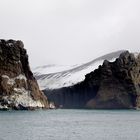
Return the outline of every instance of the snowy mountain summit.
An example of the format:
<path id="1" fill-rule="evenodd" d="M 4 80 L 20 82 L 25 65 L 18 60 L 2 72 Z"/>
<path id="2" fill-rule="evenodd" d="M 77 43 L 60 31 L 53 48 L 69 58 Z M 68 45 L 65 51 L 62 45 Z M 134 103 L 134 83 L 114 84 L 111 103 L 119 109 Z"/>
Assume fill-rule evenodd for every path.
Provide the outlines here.
<path id="1" fill-rule="evenodd" d="M 85 75 L 98 68 L 98 66 L 103 64 L 104 60 L 108 60 L 108 61 L 112 62 L 117 58 L 118 58 L 121 53 L 125 51 L 126 50 L 118 50 L 120 51 L 113 52 L 97 58 L 87 63 L 79 65 L 69 66 L 63 66 L 51 65 L 41 66 L 33 69 L 34 75 L 35 76 L 37 80 L 41 90 L 50 89 L 57 89 L 59 88 L 71 86 L 76 84 L 84 80 L 85 79 Z"/>

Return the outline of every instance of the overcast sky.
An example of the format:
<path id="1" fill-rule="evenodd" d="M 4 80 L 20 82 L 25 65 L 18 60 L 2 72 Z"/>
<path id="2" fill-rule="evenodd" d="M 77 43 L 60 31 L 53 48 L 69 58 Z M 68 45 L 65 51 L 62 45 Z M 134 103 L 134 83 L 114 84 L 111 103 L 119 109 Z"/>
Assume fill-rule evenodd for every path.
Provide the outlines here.
<path id="1" fill-rule="evenodd" d="M 29 55 L 31 67 L 42 65 L 53 64 L 66 64 L 68 65 L 80 63 L 87 62 L 97 57 L 110 52 L 118 50 L 127 49 L 131 51 L 140 51 L 140 0 L 0 0 L 0 38 L 9 39 L 22 40 L 24 43 Z"/>

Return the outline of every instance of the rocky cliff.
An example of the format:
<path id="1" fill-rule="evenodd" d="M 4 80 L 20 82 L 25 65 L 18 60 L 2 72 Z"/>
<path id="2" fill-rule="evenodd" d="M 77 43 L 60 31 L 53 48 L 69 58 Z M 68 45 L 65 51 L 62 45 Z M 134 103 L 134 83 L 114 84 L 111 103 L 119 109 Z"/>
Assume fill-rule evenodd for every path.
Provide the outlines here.
<path id="1" fill-rule="evenodd" d="M 103 65 L 100 65 L 99 68 L 90 73 L 85 76 L 85 80 L 84 81 L 80 83 L 70 87 L 53 90 L 44 91 L 48 97 L 49 100 L 54 102 L 57 105 L 66 108 L 85 108 L 106 109 L 123 109 L 140 108 L 140 56 L 138 53 L 137 55 L 130 53 L 127 51 L 125 51 L 114 62 L 110 62 L 106 60 L 104 61 Z"/>
<path id="2" fill-rule="evenodd" d="M 48 106 L 47 99 L 44 95 L 39 89 L 38 85 L 30 69 L 28 60 L 28 56 L 25 49 L 23 44 L 21 41 L 7 40 L 0 40 L 0 109 L 26 109 L 43 108 L 47 108 Z"/>

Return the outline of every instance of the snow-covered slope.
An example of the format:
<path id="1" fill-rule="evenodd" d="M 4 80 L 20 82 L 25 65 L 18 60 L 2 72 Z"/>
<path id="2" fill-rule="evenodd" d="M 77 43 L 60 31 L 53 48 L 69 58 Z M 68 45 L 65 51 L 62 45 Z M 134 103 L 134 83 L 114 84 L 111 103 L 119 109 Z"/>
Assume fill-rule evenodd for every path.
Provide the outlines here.
<path id="1" fill-rule="evenodd" d="M 90 72 L 95 70 L 100 64 L 101 66 L 104 60 L 113 61 L 117 58 L 119 57 L 119 55 L 125 50 L 121 50 L 119 51 L 107 54 L 87 63 L 81 65 L 69 66 L 62 66 L 50 65 L 46 66 L 38 67 L 34 69 L 33 70 L 35 76 L 37 80 L 39 85 L 42 90 L 47 89 L 55 89 L 63 87 L 71 86 L 75 84 L 84 80 L 86 74 L 90 73 Z"/>
<path id="2" fill-rule="evenodd" d="M 33 69 L 35 71 L 33 72 L 39 75 L 42 74 L 56 73 L 68 70 L 79 66 L 77 65 L 71 65 L 73 66 L 69 65 L 71 66 L 67 65 L 57 65 L 54 64 L 50 65 L 46 65 L 37 67 Z"/>

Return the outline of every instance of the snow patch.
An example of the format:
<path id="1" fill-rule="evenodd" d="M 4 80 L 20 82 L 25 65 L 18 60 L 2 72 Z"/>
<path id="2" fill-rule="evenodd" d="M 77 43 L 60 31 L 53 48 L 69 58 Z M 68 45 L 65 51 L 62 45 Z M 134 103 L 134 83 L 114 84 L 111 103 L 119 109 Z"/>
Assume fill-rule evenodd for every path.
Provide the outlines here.
<path id="1" fill-rule="evenodd" d="M 20 75 L 15 78 L 15 79 L 24 80 L 26 81 L 27 79 L 24 75 L 20 74 Z"/>
<path id="2" fill-rule="evenodd" d="M 0 110 L 3 109 L 1 110 L 6 109 L 7 111 L 8 107 L 7 105 L 1 105 L 0 103 Z"/>
<path id="3" fill-rule="evenodd" d="M 8 78 L 10 77 L 6 75 L 2 75 L 2 78 L 4 78 L 8 79 L 7 84 L 12 85 L 16 84 L 15 83 L 16 78 L 17 79 L 26 81 L 27 79 L 24 75 L 20 74 L 20 75 L 14 78 Z"/>
<path id="4" fill-rule="evenodd" d="M 36 108 L 37 107 L 41 108 L 45 107 L 44 104 L 43 105 L 40 101 L 36 101 L 31 98 L 30 91 L 23 88 L 14 88 L 15 93 L 13 95 L 9 96 L 4 96 L 3 99 L 9 104 L 15 104 L 15 106 L 19 107 L 17 106 L 22 105 L 24 107 L 32 107 Z"/>
<path id="5" fill-rule="evenodd" d="M 135 58 L 138 58 L 139 54 L 140 53 L 137 52 L 133 53 Z"/>
<path id="6" fill-rule="evenodd" d="M 9 76 L 5 75 L 2 75 L 2 79 L 3 78 L 9 79 Z"/>
<path id="7" fill-rule="evenodd" d="M 14 46 L 13 43 L 8 43 L 8 46 L 13 47 Z"/>
<path id="8" fill-rule="evenodd" d="M 34 73 L 39 74 L 46 74 L 60 72 L 68 70 L 76 67 L 80 65 L 71 65 L 73 66 L 69 65 L 47 65 L 45 66 L 40 66 L 36 68 L 33 69 Z"/>

